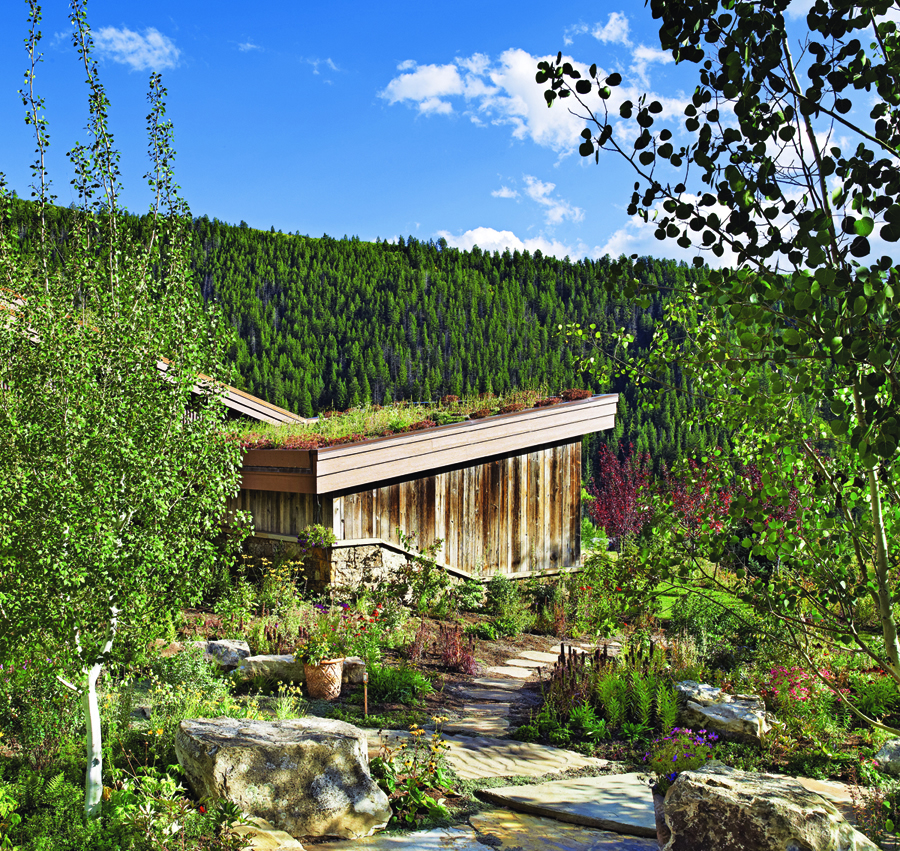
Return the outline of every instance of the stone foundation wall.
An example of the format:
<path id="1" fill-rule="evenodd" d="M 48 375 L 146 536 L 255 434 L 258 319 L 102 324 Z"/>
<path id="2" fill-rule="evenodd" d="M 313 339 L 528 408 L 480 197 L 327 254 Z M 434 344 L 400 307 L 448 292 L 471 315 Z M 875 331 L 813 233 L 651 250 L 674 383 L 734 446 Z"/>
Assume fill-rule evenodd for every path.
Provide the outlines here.
<path id="1" fill-rule="evenodd" d="M 304 557 L 300 548 L 296 543 L 274 539 L 251 537 L 244 542 L 244 551 L 256 560 L 264 558 L 274 561 L 291 560 L 295 559 L 304 562 L 300 574 L 310 590 L 321 591 L 328 585 L 350 588 L 368 587 L 377 584 L 387 578 L 407 561 L 404 555 L 388 547 L 377 544 L 368 544 L 311 549 Z"/>

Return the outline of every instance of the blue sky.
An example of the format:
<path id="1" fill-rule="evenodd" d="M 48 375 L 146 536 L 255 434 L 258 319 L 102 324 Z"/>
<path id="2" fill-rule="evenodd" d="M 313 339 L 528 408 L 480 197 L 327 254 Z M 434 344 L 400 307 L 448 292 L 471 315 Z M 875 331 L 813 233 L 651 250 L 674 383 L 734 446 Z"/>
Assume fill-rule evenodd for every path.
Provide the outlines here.
<path id="1" fill-rule="evenodd" d="M 574 257 L 638 252 L 681 257 L 676 245 L 658 242 L 624 213 L 634 179 L 621 161 L 602 156 L 599 167 L 576 154 L 582 123 L 558 105 L 548 111 L 534 76 L 536 62 L 560 51 L 580 63 L 624 74 L 623 95 L 650 91 L 661 97 L 668 113 L 679 114 L 695 84 L 693 68 L 677 68 L 657 49 L 656 26 L 644 4 L 599 3 L 583 16 L 575 5 L 528 2 L 385 3 L 337 2 L 254 3 L 198 0 L 94 0 L 87 6 L 104 83 L 112 103 L 112 127 L 122 154 L 127 206 L 138 213 L 150 202 L 141 180 L 146 167 L 144 126 L 147 80 L 151 69 L 162 71 L 176 136 L 176 174 L 194 214 L 314 236 L 357 236 L 365 241 L 411 235 L 423 240 L 445 237 L 451 245 L 501 250 L 509 246 Z M 85 141 L 87 91 L 71 40 L 67 2 L 48 0 L 44 8 L 44 59 L 37 76 L 38 91 L 46 98 L 51 137 L 50 169 L 59 203 L 74 201 L 65 153 L 75 140 Z M 33 146 L 18 93 L 26 66 L 26 2 L 4 0 L 0 14 L 0 168 L 20 195 L 28 195 Z"/>

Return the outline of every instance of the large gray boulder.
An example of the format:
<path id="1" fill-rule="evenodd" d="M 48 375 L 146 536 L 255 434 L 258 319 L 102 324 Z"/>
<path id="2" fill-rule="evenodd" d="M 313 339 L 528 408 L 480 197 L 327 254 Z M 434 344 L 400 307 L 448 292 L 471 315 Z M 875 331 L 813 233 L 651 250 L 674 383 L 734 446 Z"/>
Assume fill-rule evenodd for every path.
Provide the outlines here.
<path id="1" fill-rule="evenodd" d="M 388 799 L 369 774 L 366 734 L 350 724 L 329 719 L 309 718 L 275 721 L 220 718 L 182 721 L 176 735 L 175 750 L 190 786 L 199 798 L 210 797 L 232 800 L 244 812 L 264 819 L 295 837 L 312 836 L 363 837 L 386 825 L 391 815 Z"/>
<path id="2" fill-rule="evenodd" d="M 900 739 L 895 738 L 887 741 L 885 743 L 875 756 L 875 760 L 878 764 L 879 769 L 884 772 L 896 776 L 900 776 Z"/>
<path id="3" fill-rule="evenodd" d="M 275 655 L 271 654 L 246 657 L 242 661 L 237 669 L 236 674 L 242 679 L 251 679 L 258 677 L 286 682 L 301 683 L 305 682 L 304 667 L 302 662 L 291 654 Z"/>
<path id="4" fill-rule="evenodd" d="M 739 771 L 714 760 L 695 771 L 681 772 L 665 796 L 665 820 L 671 831 L 671 837 L 661 851 L 877 851 L 878 847 L 849 824 L 833 804 L 790 777 Z"/>
<path id="5" fill-rule="evenodd" d="M 762 699 L 754 695 L 730 695 L 713 686 L 688 680 L 675 683 L 680 707 L 677 724 L 694 729 L 704 728 L 729 738 L 760 743 L 772 727 Z"/>

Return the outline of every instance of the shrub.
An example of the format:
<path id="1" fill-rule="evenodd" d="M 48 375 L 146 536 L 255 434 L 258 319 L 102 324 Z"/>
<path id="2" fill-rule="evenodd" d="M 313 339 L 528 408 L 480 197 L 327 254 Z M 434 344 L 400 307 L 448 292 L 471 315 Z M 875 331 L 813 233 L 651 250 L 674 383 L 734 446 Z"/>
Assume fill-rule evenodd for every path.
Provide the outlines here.
<path id="1" fill-rule="evenodd" d="M 8 737 L 7 744 L 18 748 L 20 755 L 29 766 L 38 771 L 44 771 L 54 764 L 61 749 L 67 742 L 74 741 L 81 728 L 81 716 L 77 696 L 53 675 L 32 666 L 28 660 L 23 659 L 0 666 L 0 715 L 3 719 L 3 727 Z"/>
<path id="2" fill-rule="evenodd" d="M 477 580 L 473 579 L 467 579 L 453 587 L 453 592 L 458 608 L 463 611 L 477 611 L 481 609 L 484 604 L 485 598 L 485 589 L 484 584 Z"/>
<path id="3" fill-rule="evenodd" d="M 467 625 L 464 629 L 464 634 L 484 640 L 494 641 L 498 636 L 497 629 L 493 623 L 489 622 L 475 622 Z"/>
<path id="4" fill-rule="evenodd" d="M 419 698 L 431 694 L 434 690 L 431 682 L 425 675 L 413 668 L 406 665 L 395 667 L 376 665 L 369 672 L 368 688 L 372 700 L 384 703 L 413 703 Z"/>

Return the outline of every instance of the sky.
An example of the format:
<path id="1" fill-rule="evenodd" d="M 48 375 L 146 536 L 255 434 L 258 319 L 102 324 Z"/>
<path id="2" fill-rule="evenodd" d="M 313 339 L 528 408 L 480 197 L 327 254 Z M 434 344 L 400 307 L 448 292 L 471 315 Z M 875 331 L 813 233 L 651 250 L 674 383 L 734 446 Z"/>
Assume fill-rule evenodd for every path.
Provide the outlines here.
<path id="1" fill-rule="evenodd" d="M 680 114 L 696 83 L 695 67 L 678 67 L 658 49 L 657 26 L 644 4 L 608 2 L 586 5 L 526 2 L 384 3 L 341 2 L 243 3 L 230 0 L 92 0 L 87 8 L 102 79 L 111 103 L 111 126 L 121 153 L 126 205 L 133 213 L 145 210 L 151 200 L 142 176 L 147 169 L 145 120 L 147 84 L 151 71 L 161 71 L 175 130 L 176 176 L 193 214 L 311 236 L 440 239 L 461 248 L 536 250 L 571 259 L 635 253 L 684 258 L 675 243 L 655 241 L 649 228 L 625 214 L 634 180 L 625 162 L 603 154 L 598 165 L 577 155 L 583 123 L 559 103 L 549 110 L 534 79 L 537 62 L 562 52 L 576 63 L 622 73 L 624 94 L 654 93 L 672 116 Z M 59 204 L 77 201 L 69 182 L 73 174 L 65 155 L 75 141 L 86 142 L 87 98 L 84 70 L 73 47 L 66 1 L 47 0 L 43 9 L 43 59 L 36 76 L 37 91 L 45 99 L 51 139 L 49 170 Z M 2 0 L 0 16 L 0 168 L 19 196 L 29 196 L 34 146 L 19 93 L 26 68 L 27 4 L 22 0 Z"/>

